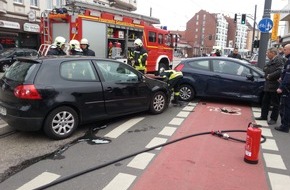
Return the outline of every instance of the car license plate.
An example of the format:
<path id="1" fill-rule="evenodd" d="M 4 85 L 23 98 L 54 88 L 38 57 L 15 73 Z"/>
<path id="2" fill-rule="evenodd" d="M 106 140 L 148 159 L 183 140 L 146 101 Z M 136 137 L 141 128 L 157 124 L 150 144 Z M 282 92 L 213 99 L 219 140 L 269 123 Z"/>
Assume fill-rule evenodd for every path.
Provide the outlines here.
<path id="1" fill-rule="evenodd" d="M 2 115 L 6 115 L 7 113 L 6 108 L 5 108 L 1 106 L 0 107 L 0 114 Z"/>

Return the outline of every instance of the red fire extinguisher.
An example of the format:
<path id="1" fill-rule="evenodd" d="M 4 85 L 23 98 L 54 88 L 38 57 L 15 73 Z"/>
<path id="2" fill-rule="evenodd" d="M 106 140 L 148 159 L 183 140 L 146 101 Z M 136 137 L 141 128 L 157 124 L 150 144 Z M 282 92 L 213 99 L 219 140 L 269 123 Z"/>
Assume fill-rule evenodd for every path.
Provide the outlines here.
<path id="1" fill-rule="evenodd" d="M 261 140 L 261 134 L 262 132 L 260 128 L 258 128 L 262 126 L 256 124 L 250 123 L 249 123 L 247 131 L 246 143 L 245 148 L 245 152 L 244 161 L 251 164 L 257 164 L 258 162 L 259 153 Z"/>

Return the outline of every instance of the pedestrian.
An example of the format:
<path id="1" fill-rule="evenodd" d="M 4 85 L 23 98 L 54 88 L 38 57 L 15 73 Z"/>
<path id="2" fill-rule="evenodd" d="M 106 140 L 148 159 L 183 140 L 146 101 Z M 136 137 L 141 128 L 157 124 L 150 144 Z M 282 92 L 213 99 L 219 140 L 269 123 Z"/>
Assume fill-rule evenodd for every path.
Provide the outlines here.
<path id="1" fill-rule="evenodd" d="M 47 55 L 55 55 L 59 56 L 66 55 L 66 53 L 64 51 L 66 40 L 64 37 L 60 36 L 59 36 L 55 38 L 54 42 L 50 47 L 47 53 Z"/>
<path id="2" fill-rule="evenodd" d="M 132 61 L 131 59 L 131 63 L 134 68 L 144 74 L 145 73 L 146 73 L 147 58 L 148 56 L 147 50 L 143 47 L 143 43 L 141 39 L 137 38 L 134 42 L 134 48 L 133 57 L 134 57 Z"/>
<path id="3" fill-rule="evenodd" d="M 80 44 L 78 40 L 73 39 L 73 41 L 72 39 L 69 43 L 70 45 L 69 54 L 72 55 L 83 55 L 82 49 L 80 48 Z"/>
<path id="4" fill-rule="evenodd" d="M 238 53 L 238 49 L 236 46 L 233 50 L 233 52 L 229 55 L 227 56 L 230 57 L 238 59 L 242 59 L 241 55 Z"/>
<path id="5" fill-rule="evenodd" d="M 82 51 L 83 51 L 83 55 L 86 56 L 95 56 L 95 52 L 93 50 L 89 49 L 89 42 L 86 38 L 82 38 L 84 39 L 81 39 L 80 43 Z"/>
<path id="6" fill-rule="evenodd" d="M 271 104 L 273 106 L 271 114 L 270 119 L 268 122 L 269 126 L 270 125 L 276 124 L 279 114 L 280 95 L 276 92 L 279 86 L 279 79 L 282 72 L 283 66 L 283 59 L 279 56 L 278 55 L 278 50 L 275 48 L 269 48 L 267 51 L 267 57 L 269 58 L 269 62 L 264 66 L 263 70 L 265 74 L 264 93 L 262 101 L 261 116 L 257 118 L 254 119 L 259 120 L 268 120 L 268 115 Z"/>
<path id="7" fill-rule="evenodd" d="M 160 76 L 164 78 L 165 80 L 163 81 L 167 82 L 170 90 L 173 91 L 174 95 L 174 99 L 170 102 L 173 104 L 178 104 L 179 102 L 179 96 L 180 94 L 179 89 L 179 82 L 183 77 L 183 76 L 182 72 L 173 70 L 168 70 L 160 69 Z"/>
<path id="8" fill-rule="evenodd" d="M 281 96 L 280 109 L 281 124 L 279 127 L 275 127 L 275 130 L 288 133 L 289 132 L 290 124 L 290 44 L 286 44 L 288 45 L 285 45 L 284 50 L 285 57 L 287 58 L 287 61 L 284 67 L 281 77 L 281 81 L 278 90 L 277 88 L 277 93 L 283 95 Z"/>
<path id="9" fill-rule="evenodd" d="M 283 59 L 284 63 L 285 65 L 287 61 L 287 59 L 284 54 L 284 48 L 283 47 L 279 47 L 278 50 L 278 55 Z"/>

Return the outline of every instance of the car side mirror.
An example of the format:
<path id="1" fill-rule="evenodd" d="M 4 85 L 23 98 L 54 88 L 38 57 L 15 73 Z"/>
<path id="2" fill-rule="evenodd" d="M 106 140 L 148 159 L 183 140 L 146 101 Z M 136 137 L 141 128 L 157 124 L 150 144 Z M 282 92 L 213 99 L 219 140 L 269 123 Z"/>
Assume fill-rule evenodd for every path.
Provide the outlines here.
<path id="1" fill-rule="evenodd" d="M 253 81 L 254 81 L 254 76 L 250 74 L 246 76 L 247 79 Z"/>

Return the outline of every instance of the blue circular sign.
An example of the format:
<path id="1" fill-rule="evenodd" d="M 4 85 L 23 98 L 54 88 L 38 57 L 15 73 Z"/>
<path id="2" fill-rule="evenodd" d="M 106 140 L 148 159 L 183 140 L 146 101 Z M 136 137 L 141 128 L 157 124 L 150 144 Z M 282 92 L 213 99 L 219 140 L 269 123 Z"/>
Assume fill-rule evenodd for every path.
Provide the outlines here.
<path id="1" fill-rule="evenodd" d="M 258 27 L 261 32 L 266 33 L 270 31 L 272 29 L 273 25 L 273 21 L 269 18 L 264 18 L 259 22 Z"/>

